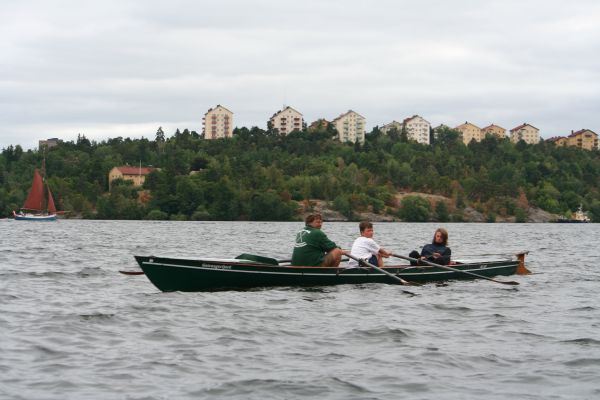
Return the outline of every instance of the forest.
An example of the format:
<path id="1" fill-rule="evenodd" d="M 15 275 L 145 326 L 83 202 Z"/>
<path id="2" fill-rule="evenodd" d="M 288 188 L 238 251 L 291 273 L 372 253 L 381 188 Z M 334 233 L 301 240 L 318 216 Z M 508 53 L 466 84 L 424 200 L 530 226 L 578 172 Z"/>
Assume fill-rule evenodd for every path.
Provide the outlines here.
<path id="1" fill-rule="evenodd" d="M 178 130 L 168 137 L 160 127 L 151 139 L 134 139 L 118 137 L 96 142 L 80 134 L 76 141 L 63 141 L 46 151 L 24 150 L 18 144 L 2 149 L 0 156 L 0 216 L 5 217 L 21 207 L 31 184 L 32 171 L 45 163 L 47 181 L 53 192 L 59 209 L 66 211 L 66 218 L 115 219 L 225 220 L 256 220 L 285 221 L 301 219 L 301 210 L 308 210 L 315 200 L 323 201 L 352 221 L 361 212 L 392 215 L 404 221 L 462 221 L 464 207 L 471 207 L 485 215 L 487 221 L 494 222 L 499 218 L 513 217 L 516 222 L 525 222 L 529 206 L 567 216 L 581 205 L 595 222 L 600 222 L 600 152 L 557 146 L 543 141 L 534 145 L 490 137 L 464 146 L 458 131 L 446 128 L 431 136 L 431 146 L 408 141 L 405 133 L 393 131 L 384 136 L 377 127 L 366 135 L 365 144 L 340 143 L 334 139 L 336 132 L 330 128 L 306 129 L 283 136 L 269 130 L 242 128 L 234 129 L 233 139 L 207 140 L 194 131 Z M 108 173 L 115 166 L 140 165 L 160 168 L 148 176 L 143 188 L 135 188 L 129 181 L 115 180 L 109 192 Z M 445 196 L 447 201 L 430 202 L 418 196 L 397 197 L 399 192 L 418 192 Z"/>

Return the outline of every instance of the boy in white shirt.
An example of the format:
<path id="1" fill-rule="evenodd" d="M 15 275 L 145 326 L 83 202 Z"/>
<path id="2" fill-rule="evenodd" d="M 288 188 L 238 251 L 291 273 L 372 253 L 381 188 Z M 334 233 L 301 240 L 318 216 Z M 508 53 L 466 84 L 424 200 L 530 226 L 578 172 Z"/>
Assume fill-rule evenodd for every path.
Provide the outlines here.
<path id="1" fill-rule="evenodd" d="M 372 238 L 374 234 L 372 222 L 367 221 L 362 221 L 359 225 L 361 236 L 354 241 L 350 254 L 355 257 L 366 261 L 381 268 L 384 265 L 382 257 L 389 257 L 391 253 L 377 244 Z M 350 259 L 347 264 L 347 268 L 355 268 L 359 266 L 357 261 Z"/>

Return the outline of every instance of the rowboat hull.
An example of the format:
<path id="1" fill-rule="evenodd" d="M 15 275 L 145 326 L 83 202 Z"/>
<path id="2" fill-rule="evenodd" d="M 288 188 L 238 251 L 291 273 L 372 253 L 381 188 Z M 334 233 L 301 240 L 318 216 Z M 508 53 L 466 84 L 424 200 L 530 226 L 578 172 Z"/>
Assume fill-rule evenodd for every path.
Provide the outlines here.
<path id="1" fill-rule="evenodd" d="M 236 259 L 225 260 L 221 259 L 196 260 L 147 256 L 135 256 L 137 262 L 150 281 L 161 291 L 184 291 L 189 292 L 256 288 L 257 287 L 292 286 L 310 286 L 376 283 L 397 283 L 386 275 L 368 268 L 356 268 L 350 269 L 340 268 L 306 267 L 271 265 Z M 473 277 L 463 273 L 450 271 L 436 267 L 399 265 L 384 267 L 386 271 L 410 282 L 432 282 L 459 279 L 473 279 Z M 519 263 L 515 260 L 504 260 L 452 265 L 453 268 L 487 277 L 515 274 Z"/>

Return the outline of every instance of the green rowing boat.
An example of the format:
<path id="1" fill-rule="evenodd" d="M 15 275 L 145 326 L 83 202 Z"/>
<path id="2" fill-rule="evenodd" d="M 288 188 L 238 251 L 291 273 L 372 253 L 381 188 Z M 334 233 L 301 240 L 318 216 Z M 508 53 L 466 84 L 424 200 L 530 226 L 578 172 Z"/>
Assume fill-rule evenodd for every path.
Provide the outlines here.
<path id="1" fill-rule="evenodd" d="M 393 265 L 382 268 L 388 274 L 366 267 L 346 269 L 342 267 L 338 268 L 295 266 L 269 258 L 249 255 L 243 255 L 233 259 L 187 259 L 146 256 L 134 256 L 137 262 L 150 281 L 161 291 L 205 291 L 245 289 L 261 287 L 290 286 L 310 286 L 376 283 L 398 283 L 388 275 L 392 274 L 407 281 L 417 283 L 435 282 L 458 279 L 473 279 L 478 276 L 487 278 L 500 275 L 509 276 L 524 270 L 524 254 L 519 254 L 516 259 L 461 263 L 453 264 L 451 269 L 427 266 Z"/>

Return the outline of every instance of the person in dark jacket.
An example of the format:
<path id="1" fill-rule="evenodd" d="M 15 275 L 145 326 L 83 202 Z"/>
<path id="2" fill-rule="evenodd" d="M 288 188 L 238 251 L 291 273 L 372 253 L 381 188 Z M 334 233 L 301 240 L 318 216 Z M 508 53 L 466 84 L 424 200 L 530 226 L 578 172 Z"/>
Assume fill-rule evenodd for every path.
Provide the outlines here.
<path id="1" fill-rule="evenodd" d="M 451 249 L 447 246 L 448 238 L 448 234 L 446 230 L 442 228 L 438 228 L 435 233 L 431 244 L 428 244 L 423 247 L 420 254 L 415 250 L 408 255 L 412 258 L 422 260 L 426 260 L 430 262 L 443 265 L 447 265 L 450 263 L 451 253 Z M 411 261 L 411 265 L 427 265 L 421 262 Z"/>

